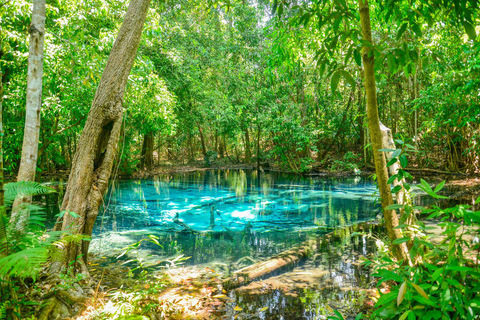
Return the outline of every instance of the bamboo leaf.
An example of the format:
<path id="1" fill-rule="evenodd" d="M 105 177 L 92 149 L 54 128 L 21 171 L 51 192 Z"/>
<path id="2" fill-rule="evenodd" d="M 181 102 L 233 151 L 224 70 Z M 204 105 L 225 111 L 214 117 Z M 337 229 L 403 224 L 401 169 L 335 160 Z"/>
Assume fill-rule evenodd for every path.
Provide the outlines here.
<path id="1" fill-rule="evenodd" d="M 402 302 L 404 298 L 406 291 L 407 286 L 406 285 L 407 283 L 405 282 L 404 281 L 400 287 L 397 298 L 397 306 L 399 306 Z M 405 318 L 405 314 L 402 316 L 404 320 Z"/>
<path id="2" fill-rule="evenodd" d="M 429 297 L 428 296 L 422 288 L 416 284 L 412 282 L 410 282 L 410 283 L 419 294 L 426 299 L 429 300 Z"/>

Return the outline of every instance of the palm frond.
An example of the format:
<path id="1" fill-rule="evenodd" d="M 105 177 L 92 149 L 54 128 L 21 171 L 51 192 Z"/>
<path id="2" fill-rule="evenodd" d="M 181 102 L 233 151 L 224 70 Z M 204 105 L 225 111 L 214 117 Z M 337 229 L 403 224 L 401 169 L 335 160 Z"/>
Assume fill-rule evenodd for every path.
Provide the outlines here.
<path id="1" fill-rule="evenodd" d="M 56 192 L 55 189 L 45 186 L 37 182 L 29 181 L 20 181 L 18 182 L 14 182 L 8 183 L 4 185 L 5 193 L 5 206 L 7 207 L 12 205 L 16 197 L 21 196 L 27 196 L 38 195 Z"/>

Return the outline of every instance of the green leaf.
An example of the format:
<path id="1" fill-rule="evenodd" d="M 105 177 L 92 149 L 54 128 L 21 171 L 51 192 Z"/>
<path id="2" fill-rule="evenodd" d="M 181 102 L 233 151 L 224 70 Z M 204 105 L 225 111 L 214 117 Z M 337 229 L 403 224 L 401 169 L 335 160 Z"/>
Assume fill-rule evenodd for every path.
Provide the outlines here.
<path id="1" fill-rule="evenodd" d="M 397 37 L 396 37 L 398 41 L 400 39 L 402 35 L 405 31 L 407 27 L 407 23 L 403 23 L 400 28 L 397 34 Z"/>
<path id="2" fill-rule="evenodd" d="M 354 49 L 353 54 L 355 61 L 357 64 L 357 65 L 361 67 L 362 63 L 361 55 L 360 54 L 358 50 L 359 49 Z"/>
<path id="3" fill-rule="evenodd" d="M 408 315 L 411 311 L 412 310 L 408 310 L 398 319 L 401 320 L 405 320 Z"/>
<path id="4" fill-rule="evenodd" d="M 443 188 L 445 184 L 445 180 L 442 181 L 442 182 L 437 185 L 434 191 L 434 193 L 436 193 L 440 191 L 442 188 L 443 190 Z"/>
<path id="5" fill-rule="evenodd" d="M 422 37 L 422 33 L 420 27 L 419 28 L 418 24 L 413 24 L 412 27 L 412 29 L 417 36 L 418 37 Z"/>
<path id="6" fill-rule="evenodd" d="M 406 168 L 408 164 L 408 162 L 407 158 L 405 154 L 401 154 L 399 159 L 400 161 L 401 166 L 404 168 Z"/>
<path id="7" fill-rule="evenodd" d="M 342 70 L 340 71 L 343 76 L 347 82 L 348 83 L 350 84 L 353 89 L 355 86 L 355 81 L 353 77 L 348 72 L 344 70 Z"/>
<path id="8" fill-rule="evenodd" d="M 411 240 L 409 237 L 402 237 L 404 238 L 399 238 L 394 240 L 392 243 L 392 244 L 396 245 L 407 242 Z"/>
<path id="9" fill-rule="evenodd" d="M 338 71 L 334 73 L 331 78 L 331 87 L 332 95 L 334 94 L 337 88 L 341 75 L 342 74 Z"/>
<path id="10" fill-rule="evenodd" d="M 470 22 L 466 21 L 464 21 L 463 24 L 466 32 L 468 36 L 471 40 L 475 40 L 476 38 L 476 32 L 475 28 Z"/>
<path id="11" fill-rule="evenodd" d="M 361 313 L 359 313 L 355 318 L 355 320 L 359 320 L 363 318 L 363 314 Z"/>
<path id="12" fill-rule="evenodd" d="M 399 306 L 402 302 L 404 298 L 405 292 L 406 294 L 407 283 L 405 282 L 403 282 L 399 289 L 399 291 L 397 297 L 397 306 Z M 405 319 L 405 314 L 399 319 Z"/>
<path id="13" fill-rule="evenodd" d="M 387 167 L 389 167 L 396 163 L 397 162 L 397 158 L 393 158 L 387 163 Z"/>
<path id="14" fill-rule="evenodd" d="M 402 189 L 402 186 L 398 185 L 394 187 L 391 191 L 392 194 L 394 194 L 398 192 Z"/>
<path id="15" fill-rule="evenodd" d="M 419 294 L 426 299 L 429 300 L 429 297 L 428 296 L 422 288 L 416 284 L 412 282 L 410 282 L 410 283 Z"/>
<path id="16" fill-rule="evenodd" d="M 389 210 L 395 210 L 403 208 L 403 205 L 397 204 L 393 204 L 388 206 L 384 209 Z"/>
<path id="17" fill-rule="evenodd" d="M 397 282 L 403 282 L 403 278 L 397 274 L 392 271 L 385 269 L 381 269 L 378 273 L 380 276 L 386 280 L 393 280 Z"/>

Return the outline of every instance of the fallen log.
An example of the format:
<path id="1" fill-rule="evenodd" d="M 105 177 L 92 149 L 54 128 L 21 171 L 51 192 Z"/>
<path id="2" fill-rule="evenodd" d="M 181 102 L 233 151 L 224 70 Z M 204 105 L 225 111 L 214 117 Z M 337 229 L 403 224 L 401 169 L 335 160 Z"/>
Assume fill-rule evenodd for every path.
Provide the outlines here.
<path id="1" fill-rule="evenodd" d="M 230 289 L 238 287 L 251 281 L 268 275 L 282 268 L 299 262 L 304 258 L 306 258 L 309 254 L 315 250 L 317 241 L 315 240 L 307 240 L 298 246 L 283 252 L 265 261 L 259 262 L 236 271 L 229 277 L 223 281 L 223 288 Z"/>

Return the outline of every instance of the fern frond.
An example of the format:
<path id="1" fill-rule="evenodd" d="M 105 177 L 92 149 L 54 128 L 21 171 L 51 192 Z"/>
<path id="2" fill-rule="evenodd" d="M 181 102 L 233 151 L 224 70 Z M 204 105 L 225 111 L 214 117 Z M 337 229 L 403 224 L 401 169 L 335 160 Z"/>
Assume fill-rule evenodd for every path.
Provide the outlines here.
<path id="1" fill-rule="evenodd" d="M 0 320 L 6 319 L 6 315 L 7 301 L 3 302 L 1 302 L 0 305 Z"/>
<path id="2" fill-rule="evenodd" d="M 38 195 L 56 192 L 55 189 L 45 186 L 37 182 L 29 181 L 20 181 L 18 182 L 14 182 L 8 183 L 4 185 L 5 193 L 5 206 L 11 206 L 17 196 L 27 196 Z"/>
<path id="3" fill-rule="evenodd" d="M 43 265 L 47 262 L 49 255 L 49 248 L 46 246 L 41 246 L 39 247 L 26 249 L 8 256 L 0 259 L 0 277 L 6 277 L 4 276 L 19 278 L 33 278 L 34 282 Z"/>

